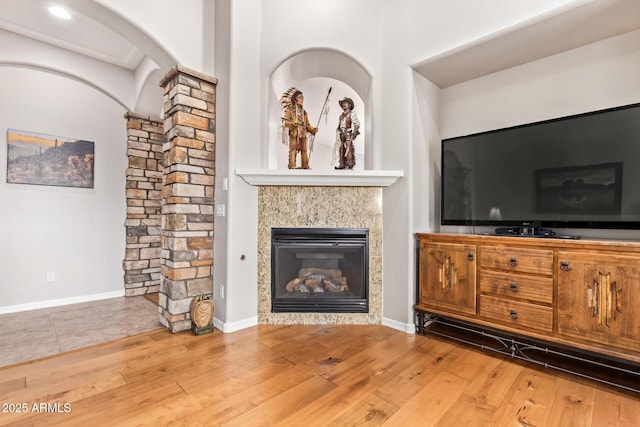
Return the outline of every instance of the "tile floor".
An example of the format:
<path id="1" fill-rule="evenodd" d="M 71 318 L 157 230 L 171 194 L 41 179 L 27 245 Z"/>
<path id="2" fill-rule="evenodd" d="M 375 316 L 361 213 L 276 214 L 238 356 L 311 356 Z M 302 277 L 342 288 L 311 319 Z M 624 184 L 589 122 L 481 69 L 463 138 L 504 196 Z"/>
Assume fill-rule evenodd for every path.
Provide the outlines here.
<path id="1" fill-rule="evenodd" d="M 158 318 L 158 305 L 143 296 L 138 297 L 122 297 L 15 313 L 4 314 L 0 315 L 0 367 L 14 364 L 73 350 L 161 328 Z"/>

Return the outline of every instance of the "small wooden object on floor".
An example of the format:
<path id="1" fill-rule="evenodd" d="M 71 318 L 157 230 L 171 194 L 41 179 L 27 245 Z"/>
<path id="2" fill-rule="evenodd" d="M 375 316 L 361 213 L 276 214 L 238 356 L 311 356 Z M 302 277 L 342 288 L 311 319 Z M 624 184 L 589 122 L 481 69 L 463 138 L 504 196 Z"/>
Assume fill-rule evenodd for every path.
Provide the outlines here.
<path id="1" fill-rule="evenodd" d="M 214 332 L 213 331 L 213 325 L 212 325 L 205 327 L 199 327 L 192 323 L 192 328 L 191 328 L 194 335 L 202 335 L 210 333 Z"/>
<path id="2" fill-rule="evenodd" d="M 213 320 L 215 309 L 213 301 L 210 295 L 202 294 L 193 298 L 190 305 L 190 312 L 192 323 L 192 332 L 196 335 L 201 335 L 213 332 Z"/>

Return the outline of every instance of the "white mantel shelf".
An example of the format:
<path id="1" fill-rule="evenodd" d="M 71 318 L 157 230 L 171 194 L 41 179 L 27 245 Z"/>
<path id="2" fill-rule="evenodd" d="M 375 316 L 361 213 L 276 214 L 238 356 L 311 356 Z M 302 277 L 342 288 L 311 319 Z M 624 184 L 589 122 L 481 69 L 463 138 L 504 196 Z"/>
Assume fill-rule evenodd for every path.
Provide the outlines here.
<path id="1" fill-rule="evenodd" d="M 236 169 L 235 173 L 244 179 L 248 184 L 256 186 L 349 186 L 372 187 L 387 187 L 392 185 L 400 178 L 404 176 L 404 172 L 400 170 L 323 170 L 301 169 L 284 170 L 274 169 Z"/>

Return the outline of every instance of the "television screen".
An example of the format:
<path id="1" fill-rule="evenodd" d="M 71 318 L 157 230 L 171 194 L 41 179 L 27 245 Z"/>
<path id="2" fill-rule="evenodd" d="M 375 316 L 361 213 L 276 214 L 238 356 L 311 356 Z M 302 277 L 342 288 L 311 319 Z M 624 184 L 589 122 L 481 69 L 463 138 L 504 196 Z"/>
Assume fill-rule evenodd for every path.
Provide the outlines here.
<path id="1" fill-rule="evenodd" d="M 554 228 L 603 228 L 640 229 L 640 104 L 626 106 L 442 140 L 442 177 L 441 224 L 446 225 L 524 226 L 529 225 Z"/>

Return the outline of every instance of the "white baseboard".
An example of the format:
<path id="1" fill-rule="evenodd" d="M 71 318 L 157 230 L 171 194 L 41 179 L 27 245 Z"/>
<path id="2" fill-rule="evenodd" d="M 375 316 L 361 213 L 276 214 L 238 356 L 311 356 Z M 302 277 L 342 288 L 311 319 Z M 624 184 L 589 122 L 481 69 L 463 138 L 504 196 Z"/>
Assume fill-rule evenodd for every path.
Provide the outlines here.
<path id="1" fill-rule="evenodd" d="M 394 320 L 386 318 L 382 318 L 382 325 L 407 333 L 411 334 L 415 334 L 415 325 L 412 323 L 404 323 Z"/>
<path id="2" fill-rule="evenodd" d="M 214 318 L 214 327 L 220 330 L 224 333 L 230 333 L 258 325 L 258 318 L 259 317 L 255 316 L 250 318 L 241 320 L 236 322 L 224 323 L 218 319 Z"/>
<path id="3" fill-rule="evenodd" d="M 124 289 L 117 291 L 103 293 L 87 295 L 65 298 L 41 301 L 30 303 L 22 304 L 0 307 L 0 314 L 4 314 L 20 312 L 39 309 L 48 308 L 67 305 L 93 301 L 121 297 L 125 295 Z"/>

